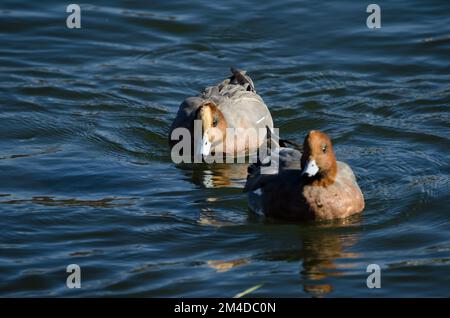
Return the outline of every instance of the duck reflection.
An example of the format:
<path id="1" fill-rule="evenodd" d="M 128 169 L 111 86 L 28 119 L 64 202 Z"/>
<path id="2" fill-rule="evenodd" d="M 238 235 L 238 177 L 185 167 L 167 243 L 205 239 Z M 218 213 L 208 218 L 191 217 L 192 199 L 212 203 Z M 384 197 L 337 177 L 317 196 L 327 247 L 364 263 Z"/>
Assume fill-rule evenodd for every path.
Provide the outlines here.
<path id="1" fill-rule="evenodd" d="M 193 183 L 204 188 L 216 188 L 227 187 L 242 188 L 244 187 L 247 175 L 247 170 L 248 164 L 236 164 L 217 163 L 213 164 L 185 164 L 176 166 L 184 172 L 186 176 L 190 177 Z"/>
<path id="2" fill-rule="evenodd" d="M 333 286 L 328 281 L 328 277 L 334 277 L 344 275 L 342 269 L 349 268 L 350 264 L 340 264 L 336 261 L 340 259 L 358 258 L 358 253 L 348 252 L 348 248 L 355 244 L 357 240 L 356 235 L 342 235 L 329 233 L 324 235 L 323 234 L 304 237 L 302 243 L 302 255 L 303 257 L 302 268 L 300 272 L 304 280 L 304 291 L 315 297 L 319 297 L 327 294 L 333 291 Z"/>
<path id="3" fill-rule="evenodd" d="M 313 223 L 301 225 L 301 232 L 296 234 L 299 245 L 295 250 L 279 251 L 265 254 L 264 258 L 274 261 L 290 261 L 295 260 L 300 262 L 300 267 L 299 272 L 304 291 L 314 297 L 323 297 L 333 291 L 332 278 L 345 275 L 345 271 L 356 265 L 356 261 L 352 264 L 351 259 L 356 259 L 361 256 L 357 253 L 348 250 L 358 242 L 358 236 L 354 233 L 348 233 L 349 227 L 357 226 L 361 220 L 361 216 L 355 216 L 348 219 L 318 224 Z M 287 233 L 289 242 L 293 240 L 291 233 Z"/>

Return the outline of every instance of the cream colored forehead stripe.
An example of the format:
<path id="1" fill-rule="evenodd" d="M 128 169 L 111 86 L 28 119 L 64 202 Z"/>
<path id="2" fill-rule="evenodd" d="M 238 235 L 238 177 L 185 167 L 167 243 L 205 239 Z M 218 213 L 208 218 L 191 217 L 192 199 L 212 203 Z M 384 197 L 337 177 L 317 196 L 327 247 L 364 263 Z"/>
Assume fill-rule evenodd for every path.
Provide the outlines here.
<path id="1" fill-rule="evenodd" d="M 203 109 L 202 115 L 203 123 L 208 125 L 208 126 L 212 125 L 212 112 L 210 108 L 208 107 L 207 107 Z M 203 128 L 207 128 L 209 127 L 205 127 Z"/>

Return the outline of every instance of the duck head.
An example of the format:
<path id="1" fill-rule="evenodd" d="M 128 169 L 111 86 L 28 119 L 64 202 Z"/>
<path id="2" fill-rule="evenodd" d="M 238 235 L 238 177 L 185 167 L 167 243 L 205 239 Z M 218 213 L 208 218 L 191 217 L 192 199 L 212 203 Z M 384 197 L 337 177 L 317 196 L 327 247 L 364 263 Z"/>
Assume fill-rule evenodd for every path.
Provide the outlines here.
<path id="1" fill-rule="evenodd" d="M 337 171 L 337 164 L 331 140 L 325 133 L 317 130 L 313 130 L 309 132 L 304 141 L 302 159 L 301 157 L 302 176 L 320 185 L 326 186 L 330 184 L 334 183 Z"/>
<path id="2" fill-rule="evenodd" d="M 220 143 L 222 143 L 225 148 L 225 142 L 227 123 L 223 114 L 216 105 L 211 101 L 206 102 L 197 110 L 196 119 L 201 120 L 202 124 L 202 136 L 201 140 L 197 141 L 198 143 L 197 147 L 198 155 L 208 156 L 214 151 L 214 147 Z"/>

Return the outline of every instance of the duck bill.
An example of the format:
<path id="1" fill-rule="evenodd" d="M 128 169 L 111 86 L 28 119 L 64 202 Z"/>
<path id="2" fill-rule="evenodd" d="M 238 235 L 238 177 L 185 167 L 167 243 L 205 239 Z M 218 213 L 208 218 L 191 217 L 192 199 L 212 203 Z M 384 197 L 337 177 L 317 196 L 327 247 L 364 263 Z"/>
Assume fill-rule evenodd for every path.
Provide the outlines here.
<path id="1" fill-rule="evenodd" d="M 201 155 L 206 156 L 210 155 L 211 149 L 211 143 L 208 139 L 208 136 L 205 134 L 202 138 L 197 141 L 196 149 L 197 153 L 197 155 Z"/>
<path id="2" fill-rule="evenodd" d="M 309 162 L 308 160 L 302 172 L 302 175 L 307 175 L 305 176 L 311 177 L 315 176 L 319 171 L 319 168 L 315 160 L 310 160 Z"/>

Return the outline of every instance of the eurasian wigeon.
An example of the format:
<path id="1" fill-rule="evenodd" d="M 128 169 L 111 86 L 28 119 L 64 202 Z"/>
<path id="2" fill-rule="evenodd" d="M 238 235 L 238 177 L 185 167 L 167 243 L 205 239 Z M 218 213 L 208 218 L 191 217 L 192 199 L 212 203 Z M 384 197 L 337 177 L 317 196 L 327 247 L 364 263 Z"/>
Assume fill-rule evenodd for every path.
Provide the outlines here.
<path id="1" fill-rule="evenodd" d="M 326 220 L 338 218 L 344 218 L 362 211 L 365 205 L 364 198 L 351 169 L 347 164 L 336 160 L 331 141 L 327 135 L 321 131 L 313 130 L 306 137 L 303 144 L 303 155 L 298 149 L 283 147 L 278 148 L 274 155 L 279 157 L 278 164 L 274 166 L 273 174 L 261 174 L 261 164 L 254 164 L 249 167 L 247 180 L 244 191 L 248 191 L 250 208 L 257 213 L 262 213 L 270 217 L 297 220 Z"/>
<path id="2" fill-rule="evenodd" d="M 179 140 L 171 140 L 172 131 L 180 127 L 186 128 L 191 132 L 192 140 L 192 149 L 196 149 L 198 155 L 208 156 L 217 152 L 235 157 L 244 156 L 255 153 L 264 141 L 264 138 L 260 138 L 255 142 L 248 143 L 248 128 L 253 128 L 256 132 L 260 129 L 273 128 L 273 121 L 269 110 L 263 100 L 256 92 L 253 82 L 246 72 L 232 68 L 232 73 L 231 77 L 214 86 L 206 88 L 201 95 L 187 98 L 180 106 L 169 132 L 169 143 L 172 148 Z M 202 134 L 203 138 L 199 138 L 198 144 L 194 147 L 194 123 L 197 119 L 201 121 Z M 233 135 L 227 134 L 227 128 L 239 128 L 243 130 L 234 130 Z M 232 146 L 227 147 L 227 140 L 232 140 Z"/>

